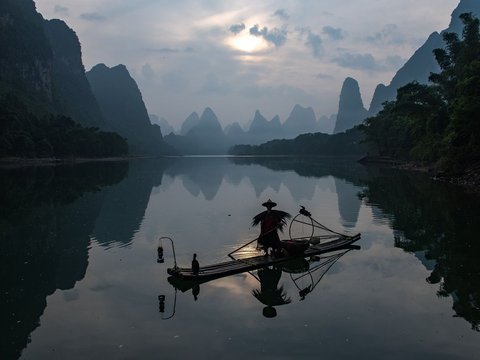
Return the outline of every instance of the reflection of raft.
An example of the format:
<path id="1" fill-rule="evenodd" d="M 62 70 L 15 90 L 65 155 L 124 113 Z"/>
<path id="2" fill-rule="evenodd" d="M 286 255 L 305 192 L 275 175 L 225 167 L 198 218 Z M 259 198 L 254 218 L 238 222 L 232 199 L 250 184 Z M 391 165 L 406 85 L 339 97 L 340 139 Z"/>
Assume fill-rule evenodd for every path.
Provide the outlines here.
<path id="1" fill-rule="evenodd" d="M 329 241 L 312 245 L 311 242 L 306 247 L 304 251 L 300 251 L 301 247 L 297 248 L 293 252 L 283 254 L 279 256 L 265 256 L 261 255 L 243 259 L 233 260 L 221 263 L 200 267 L 198 275 L 194 275 L 191 268 L 186 268 L 174 267 L 167 270 L 168 274 L 175 278 L 185 280 L 192 280 L 200 283 L 227 276 L 250 271 L 272 265 L 279 264 L 291 259 L 309 257 L 347 248 L 361 238 L 359 234 L 353 236 L 339 235 L 334 239 L 330 239 Z M 171 279 L 171 282 L 176 280 Z"/>

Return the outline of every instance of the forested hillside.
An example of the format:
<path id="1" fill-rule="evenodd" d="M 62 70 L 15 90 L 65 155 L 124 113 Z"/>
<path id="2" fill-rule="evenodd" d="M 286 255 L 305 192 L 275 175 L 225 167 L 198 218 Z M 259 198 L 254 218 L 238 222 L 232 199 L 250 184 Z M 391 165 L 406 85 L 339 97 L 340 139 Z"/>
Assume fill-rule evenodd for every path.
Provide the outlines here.
<path id="1" fill-rule="evenodd" d="M 322 133 L 304 134 L 290 140 L 285 139 L 279 140 L 274 140 L 257 146 L 247 145 L 237 145 L 231 148 L 229 152 L 232 155 L 304 155 L 327 156 L 347 156 L 354 155 L 361 156 L 367 153 L 367 145 L 363 143 L 364 134 L 355 127 L 345 132 L 333 135 L 324 134 Z"/>
<path id="2" fill-rule="evenodd" d="M 91 92 L 85 76 L 81 56 L 80 43 L 76 35 L 65 23 L 58 21 L 45 21 L 37 11 L 33 0 L 1 0 L 0 5 L 0 157 L 25 157 L 32 158 L 55 157 L 93 157 L 120 156 L 128 153 L 128 145 L 125 139 L 114 133 L 99 130 L 104 124 L 99 108 Z"/>
<path id="3" fill-rule="evenodd" d="M 433 52 L 442 71 L 430 76 L 431 84 L 410 83 L 398 90 L 396 100 L 384 103 L 384 107 L 377 116 L 368 118 L 362 128 L 366 135 L 366 139 L 377 147 L 379 155 L 412 161 L 418 161 L 436 165 L 440 169 L 452 172 L 460 172 L 479 163 L 480 159 L 480 46 L 479 19 L 467 12 L 459 16 L 465 26 L 461 38 L 455 33 L 449 32 L 442 34 L 447 45 L 445 49 L 437 49 Z"/>

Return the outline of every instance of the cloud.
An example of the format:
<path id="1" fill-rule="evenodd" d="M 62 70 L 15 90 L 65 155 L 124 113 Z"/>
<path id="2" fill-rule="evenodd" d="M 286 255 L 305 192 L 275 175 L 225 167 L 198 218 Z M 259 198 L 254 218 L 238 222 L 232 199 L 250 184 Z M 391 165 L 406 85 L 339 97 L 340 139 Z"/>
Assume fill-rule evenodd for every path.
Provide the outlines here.
<path id="1" fill-rule="evenodd" d="M 285 9 L 279 9 L 275 11 L 274 16 L 276 16 L 285 21 L 289 19 L 289 16 Z"/>
<path id="2" fill-rule="evenodd" d="M 260 28 L 258 23 L 249 29 L 250 34 L 254 36 L 261 37 L 268 42 L 273 44 L 277 47 L 283 46 L 287 40 L 287 31 L 285 28 L 281 29 L 275 28 L 269 31 L 267 27 Z"/>
<path id="3" fill-rule="evenodd" d="M 262 86 L 254 84 L 242 88 L 239 92 L 246 97 L 255 99 L 262 98 L 286 98 L 291 99 L 293 103 L 297 103 L 302 102 L 305 98 L 309 96 L 304 90 L 298 87 L 287 85 L 285 84 L 273 86 Z"/>
<path id="4" fill-rule="evenodd" d="M 221 81 L 218 77 L 218 76 L 213 73 L 209 73 L 207 76 L 207 79 L 205 84 L 202 89 L 202 92 L 205 92 L 221 94 L 226 94 L 230 91 L 230 87 L 226 81 Z"/>
<path id="5" fill-rule="evenodd" d="M 194 52 L 194 48 L 192 47 L 187 47 L 182 49 L 178 48 L 174 48 L 164 47 L 162 48 L 151 48 L 147 49 L 147 51 L 157 53 L 167 54 L 178 53 L 183 53 L 181 52 L 187 53 Z"/>
<path id="6" fill-rule="evenodd" d="M 61 5 L 55 5 L 54 9 L 54 13 L 57 14 L 59 14 L 68 15 L 69 11 L 70 10 L 66 7 Z"/>
<path id="7" fill-rule="evenodd" d="M 265 27 L 261 30 L 259 30 L 259 26 L 257 23 L 256 25 L 250 28 L 249 31 L 251 35 L 258 36 L 262 36 L 267 32 L 267 28 Z"/>
<path id="8" fill-rule="evenodd" d="M 163 75 L 162 78 L 163 83 L 165 84 L 168 90 L 175 90 L 179 92 L 183 91 L 187 88 L 189 83 L 188 78 L 181 73 L 179 72 L 171 72 Z"/>
<path id="9" fill-rule="evenodd" d="M 244 30 L 245 30 L 245 24 L 243 23 L 239 23 L 241 24 L 235 24 L 231 25 L 229 29 L 232 33 L 236 35 L 240 33 Z"/>
<path id="10" fill-rule="evenodd" d="M 151 52 L 162 53 L 177 53 L 181 52 L 181 50 L 176 48 L 172 48 L 164 47 L 163 48 L 159 48 L 149 49 L 147 50 Z"/>
<path id="11" fill-rule="evenodd" d="M 342 67 L 359 70 L 366 70 L 371 71 L 380 70 L 382 66 L 380 66 L 372 55 L 368 53 L 364 54 L 355 54 L 346 52 L 333 59 L 334 62 Z"/>
<path id="12" fill-rule="evenodd" d="M 106 17 L 98 13 L 85 13 L 80 15 L 80 18 L 89 21 L 102 21 L 106 20 Z"/>
<path id="13" fill-rule="evenodd" d="M 320 36 L 319 35 L 308 30 L 307 33 L 307 40 L 306 45 L 310 47 L 312 50 L 314 57 L 320 57 L 323 53 L 322 40 Z"/>
<path id="14" fill-rule="evenodd" d="M 398 55 L 394 55 L 392 56 L 387 56 L 385 63 L 386 67 L 390 69 L 396 70 L 403 66 L 405 63 L 406 61 L 407 60 Z"/>
<path id="15" fill-rule="evenodd" d="M 141 73 L 144 78 L 148 80 L 151 80 L 155 75 L 155 73 L 152 67 L 147 63 L 148 64 L 144 64 L 141 69 Z"/>
<path id="16" fill-rule="evenodd" d="M 320 79 L 324 80 L 333 79 L 333 76 L 332 76 L 328 74 L 319 73 L 314 76 L 316 79 Z"/>
<path id="17" fill-rule="evenodd" d="M 335 28 L 331 26 L 326 26 L 324 27 L 323 28 L 323 32 L 331 38 L 335 40 L 340 40 L 344 38 L 343 31 L 341 28 Z"/>
<path id="18" fill-rule="evenodd" d="M 384 44 L 393 45 L 403 45 L 406 41 L 405 37 L 401 34 L 397 25 L 393 24 L 388 24 L 383 27 L 381 31 L 374 34 L 366 37 L 367 42 L 376 45 L 386 45 Z"/>

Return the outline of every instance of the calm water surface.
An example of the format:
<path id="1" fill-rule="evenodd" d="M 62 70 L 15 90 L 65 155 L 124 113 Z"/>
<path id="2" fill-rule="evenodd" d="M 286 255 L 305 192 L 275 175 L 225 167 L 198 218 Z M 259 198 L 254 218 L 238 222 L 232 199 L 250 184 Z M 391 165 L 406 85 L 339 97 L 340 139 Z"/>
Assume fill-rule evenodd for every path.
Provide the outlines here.
<path id="1" fill-rule="evenodd" d="M 320 359 L 479 359 L 480 350 L 480 245 L 477 228 L 480 223 L 480 199 L 455 187 L 433 182 L 423 176 L 385 169 L 369 168 L 343 161 L 291 159 L 215 158 L 168 159 L 0 170 L 1 359 Z M 278 208 L 295 214 L 302 204 L 323 224 L 342 232 L 361 233 L 360 250 L 353 250 L 335 258 L 306 277 L 301 274 L 302 264 L 223 278 L 182 293 L 169 284 L 166 269 L 174 264 L 170 245 L 164 241 L 165 264 L 158 264 L 156 251 L 161 235 L 174 238 L 178 264 L 189 265 L 194 251 L 202 264 L 226 260 L 225 254 L 256 236 L 259 229 L 249 227 L 252 216 L 263 210 L 260 204 L 269 198 L 279 203 Z M 164 307 L 159 302 L 159 294 L 165 297 Z M 311 289 L 303 298 L 298 292 Z"/>

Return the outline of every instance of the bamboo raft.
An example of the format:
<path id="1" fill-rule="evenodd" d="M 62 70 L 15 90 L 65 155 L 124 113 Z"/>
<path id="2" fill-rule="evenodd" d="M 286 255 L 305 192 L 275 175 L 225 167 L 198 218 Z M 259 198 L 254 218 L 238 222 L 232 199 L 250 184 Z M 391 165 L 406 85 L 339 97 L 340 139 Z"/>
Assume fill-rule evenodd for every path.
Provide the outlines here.
<path id="1" fill-rule="evenodd" d="M 168 279 L 170 283 L 176 283 L 179 281 L 192 281 L 196 283 L 201 283 L 220 278 L 232 275 L 254 270 L 272 265 L 278 264 L 296 258 L 305 258 L 347 248 L 360 239 L 360 233 L 352 236 L 342 235 L 333 240 L 327 242 L 310 245 L 304 252 L 295 254 L 287 254 L 280 256 L 263 255 L 242 259 L 234 259 L 230 261 L 200 267 L 198 274 L 194 274 L 191 268 L 186 268 L 176 267 L 167 269 L 168 274 L 172 277 Z"/>

